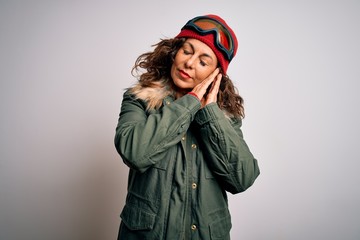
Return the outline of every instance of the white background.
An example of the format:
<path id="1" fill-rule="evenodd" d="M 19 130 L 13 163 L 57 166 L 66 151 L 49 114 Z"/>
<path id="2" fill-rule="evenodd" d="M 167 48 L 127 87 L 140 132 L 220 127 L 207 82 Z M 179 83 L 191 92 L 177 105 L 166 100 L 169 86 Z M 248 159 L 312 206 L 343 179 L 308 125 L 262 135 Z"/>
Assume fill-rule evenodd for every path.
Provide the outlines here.
<path id="1" fill-rule="evenodd" d="M 345 239 L 360 239 L 360 175 L 359 125 L 360 27 L 360 2 L 347 0 L 264 1 L 259 0 L 189 1 L 77 1 L 1 1 L 0 8 L 0 240 L 32 240 L 107 240 L 116 239 L 120 219 L 119 215 L 125 200 L 127 176 L 127 169 L 113 147 L 113 139 L 123 91 L 136 81 L 129 73 L 137 55 L 152 49 L 151 45 L 163 38 L 175 36 L 187 20 L 198 15 L 214 13 L 223 17 L 236 32 L 239 40 L 239 52 L 230 65 L 228 73 L 245 99 L 246 117 L 242 125 L 245 138 L 260 164 L 261 174 L 252 188 L 241 194 L 229 195 L 233 224 L 232 239 L 262 240 Z"/>

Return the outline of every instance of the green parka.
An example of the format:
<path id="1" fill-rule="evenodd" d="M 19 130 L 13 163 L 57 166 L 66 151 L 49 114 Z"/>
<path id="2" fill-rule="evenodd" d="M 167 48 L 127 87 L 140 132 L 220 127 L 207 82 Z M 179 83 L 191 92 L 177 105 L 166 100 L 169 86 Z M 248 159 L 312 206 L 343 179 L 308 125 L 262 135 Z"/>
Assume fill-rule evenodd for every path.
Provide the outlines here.
<path id="1" fill-rule="evenodd" d="M 241 120 L 230 119 L 214 102 L 202 108 L 199 100 L 195 96 L 188 94 L 176 100 L 169 96 L 163 97 L 159 94 L 141 89 L 139 93 L 125 92 L 115 136 L 115 145 L 124 162 L 129 166 L 128 191 L 125 205 L 121 213 L 121 221 L 118 240 L 225 240 L 230 239 L 231 220 L 228 205 L 226 191 L 234 194 L 244 191 L 251 186 L 259 174 L 258 165 L 244 140 L 241 130 Z M 149 108 L 149 104 L 154 98 L 162 100 L 161 108 Z"/>

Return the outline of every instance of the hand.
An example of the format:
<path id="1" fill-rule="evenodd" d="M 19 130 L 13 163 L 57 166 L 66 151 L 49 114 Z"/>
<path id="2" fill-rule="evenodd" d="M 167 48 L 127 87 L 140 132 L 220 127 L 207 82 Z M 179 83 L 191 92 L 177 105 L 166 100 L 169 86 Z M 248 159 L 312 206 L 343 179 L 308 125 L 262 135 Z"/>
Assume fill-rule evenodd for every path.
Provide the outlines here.
<path id="1" fill-rule="evenodd" d="M 214 72 L 210 74 L 207 78 L 193 88 L 191 92 L 195 93 L 197 95 L 201 102 L 203 107 L 208 104 L 212 102 L 216 102 L 217 98 L 217 94 L 219 89 L 220 83 L 222 76 L 220 73 L 220 69 L 216 68 Z M 210 87 L 208 94 L 206 94 L 209 87 Z"/>
<path id="2" fill-rule="evenodd" d="M 212 82 L 211 87 L 208 93 L 205 98 L 206 98 L 204 103 L 203 105 L 202 103 L 203 107 L 209 104 L 215 102 L 216 104 L 217 100 L 217 96 L 219 91 L 220 85 L 222 79 L 222 75 L 220 72 L 218 75 L 217 73 L 216 79 Z"/>

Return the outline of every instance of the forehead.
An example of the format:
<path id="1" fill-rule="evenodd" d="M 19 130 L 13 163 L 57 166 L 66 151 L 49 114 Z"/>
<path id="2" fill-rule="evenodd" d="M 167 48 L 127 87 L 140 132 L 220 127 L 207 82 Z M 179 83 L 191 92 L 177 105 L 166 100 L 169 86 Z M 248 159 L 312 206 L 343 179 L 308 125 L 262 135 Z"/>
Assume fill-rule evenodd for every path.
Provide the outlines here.
<path id="1" fill-rule="evenodd" d="M 189 38 L 185 40 L 184 46 L 189 46 L 193 48 L 195 52 L 196 51 L 199 52 L 203 54 L 209 55 L 211 57 L 215 59 L 217 59 L 215 54 L 211 48 L 206 44 L 199 40 L 193 38 Z"/>

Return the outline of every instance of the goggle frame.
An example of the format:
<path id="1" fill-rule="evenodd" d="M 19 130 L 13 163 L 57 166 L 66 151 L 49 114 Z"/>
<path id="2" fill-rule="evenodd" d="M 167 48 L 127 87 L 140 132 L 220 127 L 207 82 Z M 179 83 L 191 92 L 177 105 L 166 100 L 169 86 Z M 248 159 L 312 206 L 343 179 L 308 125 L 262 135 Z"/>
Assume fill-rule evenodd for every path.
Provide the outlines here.
<path id="1" fill-rule="evenodd" d="M 187 22 L 182 29 L 187 29 L 194 30 L 201 34 L 202 35 L 213 34 L 214 36 L 216 46 L 225 54 L 226 58 L 230 61 L 234 56 L 234 41 L 230 32 L 228 28 L 225 26 L 219 21 L 215 19 L 208 17 L 204 16 L 200 16 L 192 19 Z M 208 29 L 204 29 L 196 24 L 198 22 L 202 22 L 202 23 L 206 22 L 216 25 L 213 27 Z M 229 45 L 228 49 L 221 41 L 221 35 L 220 31 L 225 35 Z"/>

